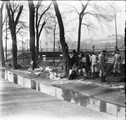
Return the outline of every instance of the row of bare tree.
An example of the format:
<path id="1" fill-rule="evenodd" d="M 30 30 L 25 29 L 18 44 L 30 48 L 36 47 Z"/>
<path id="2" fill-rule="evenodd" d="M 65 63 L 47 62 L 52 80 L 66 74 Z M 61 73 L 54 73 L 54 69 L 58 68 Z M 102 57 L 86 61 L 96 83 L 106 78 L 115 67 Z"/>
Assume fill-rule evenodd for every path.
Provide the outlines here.
<path id="1" fill-rule="evenodd" d="M 69 49 L 67 44 L 65 40 L 65 33 L 63 21 L 61 13 L 59 9 L 59 6 L 56 0 L 52 0 L 48 7 L 42 12 L 43 11 L 39 10 L 42 6 L 42 1 L 37 1 L 37 3 L 35 6 L 34 1 L 30 0 L 28 1 L 29 11 L 29 25 L 30 43 L 30 49 L 31 57 L 30 57 L 34 64 L 34 66 L 33 68 L 37 66 L 36 63 L 36 55 L 38 55 L 39 49 L 39 39 L 44 26 L 46 25 L 46 22 L 47 20 L 42 21 L 42 19 L 44 15 L 51 7 L 53 5 L 59 29 L 59 35 L 60 43 L 62 48 L 64 69 L 64 75 L 67 76 L 69 68 L 70 61 L 69 54 Z M 76 12 L 78 16 L 78 39 L 77 52 L 80 52 L 81 36 L 82 25 L 86 26 L 87 28 L 87 29 L 91 30 L 95 26 L 94 24 L 89 22 L 87 23 L 84 22 L 83 19 L 86 15 L 86 17 L 89 16 L 95 17 L 93 18 L 98 21 L 100 25 L 104 24 L 106 20 L 108 22 L 109 22 L 113 20 L 113 18 L 112 14 L 109 15 L 106 9 L 101 6 L 95 5 L 92 4 L 90 0 L 88 0 L 85 4 L 80 0 L 79 0 L 81 7 L 81 11 L 77 10 L 76 6 L 72 6 L 71 4 L 72 9 L 71 12 Z M 4 1 L 6 8 L 9 21 L 8 23 L 12 39 L 12 48 L 13 62 L 12 64 L 14 69 L 17 69 L 17 34 L 20 30 L 22 27 L 17 28 L 18 24 L 20 24 L 20 22 L 19 20 L 23 10 L 23 4 L 12 3 L 9 1 L 5 2 Z M 86 8 L 91 7 L 93 8 L 89 10 Z M 36 43 L 37 50 L 35 49 L 35 45 Z M 53 18 L 54 19 L 55 15 Z M 2 42 L 2 37 L 1 40 Z M 2 11 L 2 7 L 1 10 Z M 2 16 L 2 12 L 1 13 Z M 41 11 L 41 15 L 40 13 Z"/>

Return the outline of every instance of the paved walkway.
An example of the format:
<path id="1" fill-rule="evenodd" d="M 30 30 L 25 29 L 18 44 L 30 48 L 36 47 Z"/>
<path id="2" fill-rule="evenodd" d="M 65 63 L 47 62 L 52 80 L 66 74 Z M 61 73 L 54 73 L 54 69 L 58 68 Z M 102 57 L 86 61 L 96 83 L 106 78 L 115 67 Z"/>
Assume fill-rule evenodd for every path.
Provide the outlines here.
<path id="1" fill-rule="evenodd" d="M 75 104 L 70 103 L 56 98 L 48 95 L 44 93 L 33 90 L 29 88 L 25 88 L 13 83 L 9 82 L 8 81 L 1 78 L 0 79 L 0 120 L 39 120 L 44 118 L 44 120 L 68 120 L 111 120 L 117 120 L 112 116 L 110 116 L 106 114 L 100 112 L 96 112 L 77 105 Z"/>

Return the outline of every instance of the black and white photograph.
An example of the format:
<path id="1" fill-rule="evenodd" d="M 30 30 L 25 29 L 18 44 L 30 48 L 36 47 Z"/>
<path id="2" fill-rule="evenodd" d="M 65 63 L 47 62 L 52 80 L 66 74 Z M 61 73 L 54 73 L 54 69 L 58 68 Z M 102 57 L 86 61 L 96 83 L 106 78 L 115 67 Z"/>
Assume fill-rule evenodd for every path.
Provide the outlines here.
<path id="1" fill-rule="evenodd" d="M 48 0 L 0 0 L 0 120 L 125 120 L 125 45 L 126 15 L 126 0 Z"/>

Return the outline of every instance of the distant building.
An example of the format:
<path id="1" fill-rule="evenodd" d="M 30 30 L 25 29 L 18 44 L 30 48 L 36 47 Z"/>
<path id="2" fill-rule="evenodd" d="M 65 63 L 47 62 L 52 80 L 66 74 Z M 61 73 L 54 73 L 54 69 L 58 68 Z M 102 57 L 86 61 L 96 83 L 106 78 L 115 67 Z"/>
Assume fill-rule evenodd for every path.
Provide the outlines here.
<path id="1" fill-rule="evenodd" d="M 106 49 L 107 48 L 108 49 L 115 48 L 116 44 L 116 35 L 112 34 L 114 35 L 108 35 L 108 37 L 104 39 L 88 39 L 84 40 L 87 41 L 88 45 L 87 43 L 87 47 L 90 47 L 91 45 L 95 45 L 95 48 L 98 49 Z M 117 40 L 118 48 L 119 48 L 124 45 L 124 35 L 122 35 L 118 34 L 117 36 Z"/>
<path id="2" fill-rule="evenodd" d="M 114 35 L 108 35 L 108 37 L 106 39 L 110 42 L 116 42 L 116 36 L 117 35 L 112 34 Z M 117 38 L 118 41 L 117 42 L 121 42 L 122 41 L 123 43 L 124 39 L 124 35 L 119 35 L 118 33 Z"/>

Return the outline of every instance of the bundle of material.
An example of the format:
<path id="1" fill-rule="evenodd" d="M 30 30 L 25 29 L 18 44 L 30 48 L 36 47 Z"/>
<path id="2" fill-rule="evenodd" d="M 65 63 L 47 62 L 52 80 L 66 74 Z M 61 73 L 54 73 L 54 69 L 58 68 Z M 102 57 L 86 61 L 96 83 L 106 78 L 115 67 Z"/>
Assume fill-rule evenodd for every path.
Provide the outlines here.
<path id="1" fill-rule="evenodd" d="M 42 74 L 47 77 L 54 80 L 59 80 L 61 75 L 61 74 L 57 72 L 53 72 L 55 71 L 49 67 L 48 65 L 46 68 L 41 68 L 43 67 L 37 68 L 31 71 L 31 69 L 28 69 L 28 73 L 33 74 L 35 74 L 36 78 L 37 77 Z"/>

